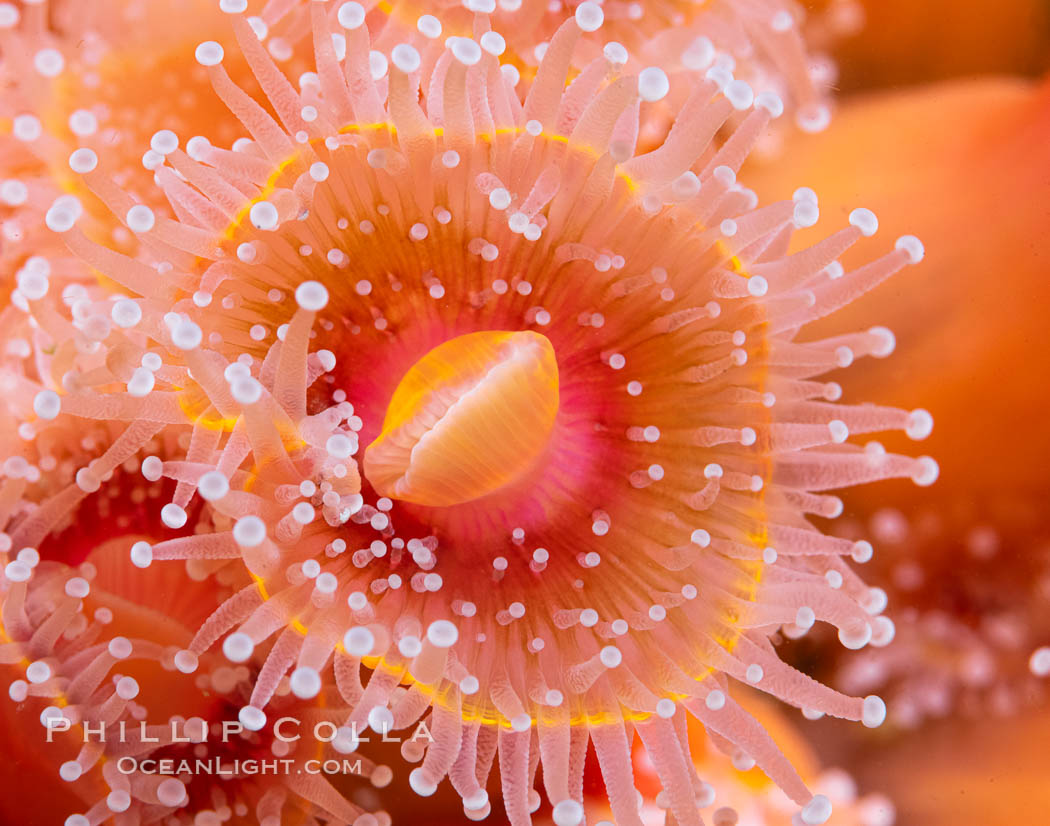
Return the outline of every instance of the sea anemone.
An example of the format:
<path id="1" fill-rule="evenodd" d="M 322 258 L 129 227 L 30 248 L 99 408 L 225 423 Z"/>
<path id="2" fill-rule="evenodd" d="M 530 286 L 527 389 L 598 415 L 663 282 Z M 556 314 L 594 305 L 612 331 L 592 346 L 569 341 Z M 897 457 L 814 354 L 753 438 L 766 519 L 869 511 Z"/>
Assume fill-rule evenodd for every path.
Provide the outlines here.
<path id="1" fill-rule="evenodd" d="M 336 791 L 324 772 L 361 774 L 378 786 L 389 782 L 390 770 L 357 755 L 352 765 L 341 761 L 338 722 L 347 713 L 334 689 L 306 703 L 282 687 L 271 705 L 308 734 L 279 727 L 256 733 L 241 728 L 235 718 L 257 673 L 252 663 L 230 666 L 219 653 L 204 659 L 193 677 L 178 673 L 174 657 L 191 641 L 191 632 L 230 591 L 212 579 L 193 582 L 174 566 L 154 566 L 143 572 L 127 562 L 127 543 L 137 550 L 166 533 L 150 493 L 161 489 L 146 485 L 135 468 L 119 469 L 104 490 L 84 500 L 73 514 L 80 528 L 53 532 L 39 549 L 27 546 L 9 554 L 0 581 L 3 594 L 0 658 L 14 678 L 7 684 L 10 700 L 0 712 L 4 732 L 30 745 L 29 758 L 20 760 L 21 783 L 34 790 L 62 781 L 60 792 L 43 800 L 29 793 L 20 804 L 4 804 L 18 818 L 52 818 L 69 826 L 86 826 L 114 818 L 128 824 L 156 822 L 201 826 L 245 818 L 265 826 L 288 822 L 382 826 L 390 821 L 383 812 L 372 814 L 349 800 L 365 787 L 352 779 L 349 796 Z M 32 522 L 34 502 L 12 502 L 12 489 L 20 486 L 10 473 L 2 492 L 8 509 Z M 42 463 L 51 469 L 29 486 L 32 494 L 47 490 L 49 474 L 61 477 L 65 462 Z M 105 538 L 96 534 L 94 527 L 108 525 Z M 73 566 L 57 558 L 80 560 Z"/>
<path id="2" fill-rule="evenodd" d="M 165 133 L 156 177 L 180 219 L 168 219 L 121 191 L 102 170 L 86 170 L 84 182 L 140 240 L 154 267 L 87 240 L 68 201 L 49 209 L 47 223 L 78 257 L 117 284 L 120 294 L 86 297 L 75 312 L 94 320 L 94 346 L 73 351 L 54 321 L 51 346 L 71 353 L 60 377 L 42 375 L 29 393 L 37 416 L 129 421 L 117 443 L 134 454 L 163 426 L 190 432 L 185 457 L 148 457 L 141 472 L 178 482 L 161 521 L 179 529 L 198 493 L 214 517 L 214 531 L 132 549 L 136 564 L 187 558 L 245 567 L 254 579 L 215 611 L 173 663 L 192 673 L 216 642 L 231 660 L 264 659 L 241 722 L 260 730 L 285 675 L 293 695 L 308 701 L 334 682 L 347 705 L 346 736 L 426 723 L 434 742 L 406 741 L 413 789 L 428 796 L 447 775 L 475 819 L 490 811 L 485 781 L 497 755 L 509 822 L 524 824 L 540 801 L 532 780 L 539 763 L 557 826 L 581 822 L 583 757 L 593 743 L 618 823 L 639 823 L 629 743 L 636 731 L 648 748 L 676 822 L 697 825 L 698 780 L 682 739 L 687 714 L 698 718 L 727 749 L 747 754 L 796 802 L 807 825 L 827 820 L 830 801 L 811 793 L 762 727 L 728 696 L 729 678 L 752 684 L 794 705 L 878 726 L 886 711 L 879 697 L 848 698 L 781 663 L 769 639 L 778 628 L 799 635 L 819 620 L 833 624 L 849 649 L 888 642 L 893 632 L 880 591 L 866 588 L 843 559 L 867 560 L 871 546 L 824 535 L 806 520 L 842 510 L 831 489 L 892 477 L 932 483 L 937 464 L 854 444 L 850 435 L 897 429 L 922 439 L 933 424 L 926 412 L 836 403 L 839 387 L 816 378 L 859 357 L 889 355 L 894 337 L 883 327 L 807 342 L 796 334 L 924 255 L 917 238 L 902 236 L 890 253 L 847 273 L 836 259 L 878 223 L 867 209 L 853 211 L 847 227 L 793 255 L 785 254 L 795 229 L 812 225 L 819 211 L 811 190 L 763 208 L 735 176 L 753 143 L 784 106 L 776 94 L 758 94 L 721 64 L 691 85 L 666 139 L 652 152 L 635 153 L 640 111 L 667 96 L 671 82 L 657 66 L 625 73 L 622 49 L 608 47 L 574 83 L 565 85 L 582 24 L 570 18 L 553 35 L 524 101 L 518 99 L 485 14 L 429 64 L 409 42 L 372 51 L 364 7 L 348 1 L 334 15 L 345 30 L 345 59 L 335 51 L 326 4 L 310 4 L 318 70 L 296 91 L 237 14 L 231 23 L 278 121 L 231 80 L 216 41 L 195 49 L 216 90 L 253 136 L 232 151 Z M 51 322 L 47 278 L 30 278 L 29 313 Z M 88 492 L 105 483 L 111 467 L 92 462 L 78 472 L 75 489 Z M 18 546 L 48 528 L 29 519 L 13 533 Z M 743 119 L 724 144 L 711 139 L 735 112 Z"/>

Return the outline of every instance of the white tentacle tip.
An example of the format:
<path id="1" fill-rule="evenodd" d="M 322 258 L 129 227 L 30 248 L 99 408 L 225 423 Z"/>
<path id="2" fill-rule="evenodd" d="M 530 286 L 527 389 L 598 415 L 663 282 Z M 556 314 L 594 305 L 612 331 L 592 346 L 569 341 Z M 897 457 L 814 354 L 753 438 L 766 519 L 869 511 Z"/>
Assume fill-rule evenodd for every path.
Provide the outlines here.
<path id="1" fill-rule="evenodd" d="M 166 503 L 161 510 L 161 520 L 165 526 L 174 529 L 182 528 L 186 523 L 188 517 L 186 511 L 180 506 L 174 503 Z"/>
<path id="2" fill-rule="evenodd" d="M 217 42 L 213 41 L 205 41 L 197 46 L 195 52 L 195 58 L 199 64 L 208 67 L 219 65 L 223 61 L 224 55 L 223 47 Z"/>
<path id="3" fill-rule="evenodd" d="M 931 434 L 934 424 L 933 416 L 925 409 L 919 408 L 912 411 L 908 416 L 905 432 L 910 439 L 918 441 L 926 438 Z"/>
<path id="4" fill-rule="evenodd" d="M 203 499 L 210 502 L 217 501 L 223 498 L 229 491 L 229 483 L 225 475 L 221 472 L 217 470 L 204 472 L 198 483 L 198 491 Z"/>
<path id="5" fill-rule="evenodd" d="M 747 279 L 747 288 L 748 292 L 751 296 L 758 297 L 764 296 L 768 291 L 768 282 L 763 276 L 753 275 Z"/>
<path id="6" fill-rule="evenodd" d="M 532 725 L 532 718 L 526 713 L 521 713 L 510 720 L 512 730 L 519 733 L 530 729 Z"/>
<path id="7" fill-rule="evenodd" d="M 604 21 L 604 13 L 602 9 L 598 4 L 590 0 L 586 0 L 577 7 L 575 13 L 575 20 L 580 29 L 585 32 L 593 32 L 600 28 Z"/>
<path id="8" fill-rule="evenodd" d="M 582 805 L 577 801 L 570 799 L 564 799 L 553 806 L 552 819 L 556 826 L 578 826 L 583 822 L 584 812 Z"/>
<path id="9" fill-rule="evenodd" d="M 289 684 L 293 694 L 300 699 L 312 699 L 319 694 L 322 686 L 320 676 L 316 669 L 306 666 L 295 668 L 290 677 Z"/>
<path id="10" fill-rule="evenodd" d="M 238 714 L 238 720 L 248 731 L 258 731 L 262 729 L 266 721 L 266 716 L 262 709 L 249 705 L 241 708 Z"/>
<path id="11" fill-rule="evenodd" d="M 792 217 L 794 225 L 798 228 L 807 228 L 816 224 L 819 218 L 819 206 L 815 200 L 811 200 L 804 198 L 796 199 Z"/>
<path id="12" fill-rule="evenodd" d="M 11 3 L 4 3 L 0 5 L 0 30 L 13 28 L 19 21 L 21 17 L 19 9 Z"/>
<path id="13" fill-rule="evenodd" d="M 862 235 L 869 237 L 873 236 L 878 230 L 878 220 L 875 214 L 871 210 L 863 208 L 853 209 L 849 216 L 849 223 L 861 231 Z"/>
<path id="14" fill-rule="evenodd" d="M 609 645 L 602 648 L 599 654 L 599 661 L 607 668 L 612 669 L 616 668 L 621 664 L 623 659 L 622 654 L 619 648 L 613 645 Z"/>
<path id="15" fill-rule="evenodd" d="M 479 42 L 484 51 L 496 57 L 502 56 L 506 50 L 506 41 L 501 35 L 494 31 L 488 31 L 481 35 Z"/>
<path id="16" fill-rule="evenodd" d="M 770 20 L 770 26 L 775 32 L 782 33 L 788 31 L 794 26 L 794 18 L 790 12 L 785 9 L 781 9 L 774 14 Z"/>
<path id="17" fill-rule="evenodd" d="M 198 658 L 195 653 L 187 649 L 183 649 L 176 653 L 174 659 L 174 664 L 177 670 L 187 674 L 195 672 L 198 666 Z"/>
<path id="18" fill-rule="evenodd" d="M 813 134 L 824 131 L 830 123 L 832 115 L 830 107 L 821 103 L 815 103 L 800 108 L 796 114 L 795 119 L 797 126 L 806 133 Z"/>
<path id="19" fill-rule="evenodd" d="M 421 58 L 419 53 L 413 46 L 403 43 L 394 46 L 391 52 L 391 61 L 395 66 L 399 70 L 406 74 L 409 74 L 419 69 L 421 62 Z"/>
<path id="20" fill-rule="evenodd" d="M 65 60 L 62 54 L 57 49 L 49 48 L 45 48 L 37 52 L 34 56 L 34 66 L 38 73 L 45 77 L 51 78 L 56 77 L 61 74 L 65 67 Z"/>
<path id="21" fill-rule="evenodd" d="M 915 467 L 912 472 L 911 477 L 915 484 L 922 487 L 926 487 L 932 485 L 937 479 L 939 475 L 939 465 L 932 457 L 926 456 L 922 456 L 917 459 Z"/>
<path id="22" fill-rule="evenodd" d="M 755 107 L 763 109 L 767 111 L 772 119 L 780 118 L 784 111 L 784 104 L 779 95 L 769 91 L 764 91 L 755 96 L 754 103 Z"/>
<path id="23" fill-rule="evenodd" d="M 841 644 L 846 648 L 850 650 L 858 650 L 863 648 L 870 642 L 872 635 L 872 628 L 869 622 L 858 623 L 855 627 L 847 629 L 846 628 L 840 629 L 838 636 Z"/>
<path id="24" fill-rule="evenodd" d="M 427 638 L 430 643 L 439 648 L 450 648 L 458 641 L 459 635 L 458 629 L 452 622 L 445 620 L 438 620 L 431 623 L 427 630 Z"/>
<path id="25" fill-rule="evenodd" d="M 819 826 L 827 821 L 830 817 L 832 813 L 832 805 L 830 800 L 826 796 L 818 794 L 813 797 L 803 808 L 801 812 L 801 822 L 807 826 Z"/>
<path id="26" fill-rule="evenodd" d="M 33 409 L 37 416 L 44 420 L 52 420 L 56 418 L 61 410 L 61 398 L 58 394 L 51 390 L 41 390 L 35 396 L 33 402 Z"/>
<path id="27" fill-rule="evenodd" d="M 877 648 L 885 647 L 895 638 L 895 624 L 889 617 L 883 616 L 877 616 L 872 621 L 872 634 L 871 645 Z"/>
<path id="28" fill-rule="evenodd" d="M 860 540 L 854 543 L 854 549 L 851 556 L 854 561 L 860 564 L 866 563 L 872 559 L 874 552 L 873 547 L 870 542 L 864 540 Z"/>
<path id="29" fill-rule="evenodd" d="M 491 812 L 491 802 L 486 802 L 484 806 L 477 810 L 473 810 L 467 809 L 464 805 L 464 816 L 471 821 L 482 821 L 486 819 Z"/>
<path id="30" fill-rule="evenodd" d="M 179 139 L 176 133 L 171 130 L 164 129 L 158 131 L 151 136 L 150 148 L 164 157 L 178 149 Z"/>
<path id="31" fill-rule="evenodd" d="M 830 435 L 834 443 L 841 443 L 845 442 L 849 435 L 849 429 L 845 422 L 841 420 L 832 420 L 828 425 Z"/>
<path id="32" fill-rule="evenodd" d="M 808 201 L 815 204 L 818 203 L 818 197 L 815 191 L 809 187 L 799 187 L 794 192 L 792 196 L 792 200 L 797 203 L 799 202 Z"/>
<path id="33" fill-rule="evenodd" d="M 364 8 L 360 3 L 354 2 L 348 2 L 340 6 L 337 13 L 337 20 L 342 27 L 351 30 L 359 28 L 365 21 L 366 13 Z"/>
<path id="34" fill-rule="evenodd" d="M 327 289 L 322 283 L 316 281 L 303 281 L 295 290 L 295 300 L 299 307 L 310 312 L 318 312 L 326 307 L 330 296 Z"/>
<path id="35" fill-rule="evenodd" d="M 253 548 L 259 546 L 266 538 L 266 524 L 256 515 L 247 515 L 237 520 L 234 525 L 232 533 L 235 542 L 242 548 Z"/>
<path id="36" fill-rule="evenodd" d="M 71 195 L 64 195 L 58 197 L 47 211 L 45 215 L 45 224 L 49 230 L 59 233 L 69 232 L 83 213 L 83 208 L 78 199 Z"/>
<path id="37" fill-rule="evenodd" d="M 895 249 L 905 251 L 908 255 L 911 264 L 917 264 L 922 261 L 925 255 L 925 251 L 924 246 L 920 239 L 913 235 L 904 235 L 897 239 L 895 243 Z"/>
<path id="38" fill-rule="evenodd" d="M 279 214 L 275 206 L 267 201 L 263 200 L 257 202 L 252 205 L 249 211 L 249 220 L 254 227 L 261 230 L 275 230 L 280 223 Z"/>
<path id="39" fill-rule="evenodd" d="M 1041 677 L 1050 676 L 1050 646 L 1042 646 L 1034 651 L 1029 658 L 1029 670 L 1034 676 Z"/>
<path id="40" fill-rule="evenodd" d="M 80 174 L 85 174 L 91 172 L 97 167 L 98 159 L 97 154 L 89 148 L 78 148 L 72 152 L 69 158 L 69 165 L 71 170 Z"/>
<path id="41" fill-rule="evenodd" d="M 222 649 L 224 654 L 231 662 L 238 663 L 246 662 L 251 656 L 254 650 L 254 642 L 249 635 L 243 632 L 234 632 L 223 641 Z"/>
<path id="42" fill-rule="evenodd" d="M 745 81 L 739 79 L 735 79 L 726 84 L 723 90 L 723 94 L 736 111 L 742 111 L 750 108 L 755 101 L 755 95 L 750 85 Z"/>
<path id="43" fill-rule="evenodd" d="M 870 728 L 876 728 L 882 725 L 886 718 L 887 711 L 885 703 L 882 699 L 876 695 L 870 695 L 864 698 L 862 706 L 862 715 L 861 720 L 864 726 Z"/>
<path id="44" fill-rule="evenodd" d="M 438 787 L 427 777 L 422 768 L 416 768 L 410 772 L 409 779 L 410 786 L 417 795 L 424 797 L 428 797 L 434 794 Z"/>
<path id="45" fill-rule="evenodd" d="M 125 218 L 125 222 L 132 231 L 138 233 L 148 232 L 155 226 L 155 216 L 152 210 L 144 205 L 138 204 L 131 207 L 127 212 Z"/>
<path id="46" fill-rule="evenodd" d="M 441 36 L 443 26 L 436 16 L 425 14 L 418 18 L 416 26 L 419 32 L 429 39 L 435 39 Z"/>
<path id="47" fill-rule="evenodd" d="M 603 46 L 603 55 L 612 65 L 621 67 L 627 63 L 629 59 L 629 54 L 626 48 L 620 42 L 612 41 Z"/>
<path id="48" fill-rule="evenodd" d="M 460 37 L 448 38 L 447 44 L 454 58 L 465 66 L 472 66 L 476 64 L 481 60 L 482 54 L 482 50 L 481 46 L 470 38 Z"/>
<path id="49" fill-rule="evenodd" d="M 372 652 L 375 645 L 375 639 L 373 634 L 368 628 L 361 626 L 355 626 L 346 632 L 343 639 L 343 644 L 346 650 L 351 656 L 358 657 L 366 656 Z"/>
<path id="50" fill-rule="evenodd" d="M 656 102 L 663 99 L 669 93 L 670 85 L 666 72 L 657 67 L 646 67 L 638 74 L 638 93 L 643 100 L 649 102 Z"/>
<path id="51" fill-rule="evenodd" d="M 892 354 L 896 346 L 896 338 L 893 332 L 888 328 L 881 326 L 869 328 L 868 333 L 876 336 L 879 340 L 878 344 L 872 348 L 872 355 L 878 358 L 883 358 Z"/>
<path id="52" fill-rule="evenodd" d="M 147 542 L 139 541 L 132 545 L 130 552 L 130 557 L 132 562 L 135 567 L 144 569 L 149 567 L 152 563 L 153 559 L 153 553 L 152 548 Z"/>

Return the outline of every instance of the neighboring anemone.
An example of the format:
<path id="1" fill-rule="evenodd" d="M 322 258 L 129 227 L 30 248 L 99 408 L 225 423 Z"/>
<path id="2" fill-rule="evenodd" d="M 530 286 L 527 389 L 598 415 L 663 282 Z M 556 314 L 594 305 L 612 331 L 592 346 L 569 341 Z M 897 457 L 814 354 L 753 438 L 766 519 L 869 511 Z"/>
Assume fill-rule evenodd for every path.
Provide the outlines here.
<path id="1" fill-rule="evenodd" d="M 178 673 L 174 660 L 191 640 L 191 632 L 230 592 L 213 580 L 193 582 L 174 566 L 154 566 L 144 573 L 127 562 L 127 545 L 142 549 L 169 532 L 150 506 L 150 490 L 129 467 L 116 471 L 105 487 L 82 501 L 74 513 L 80 527 L 50 533 L 38 548 L 19 546 L 20 529 L 68 500 L 69 489 L 60 482 L 49 497 L 50 477 L 64 478 L 67 463 L 43 461 L 20 475 L 8 456 L 0 498 L 3 502 L 0 661 L 17 672 L 7 686 L 11 702 L 2 709 L 2 731 L 27 746 L 25 753 L 13 750 L 20 782 L 30 789 L 53 786 L 60 777 L 64 787 L 44 801 L 33 793 L 3 807 L 13 818 L 91 826 L 115 817 L 120 824 L 152 823 L 163 817 L 170 824 L 256 823 L 266 826 L 287 822 L 384 826 L 390 819 L 349 802 L 318 770 L 326 759 L 339 756 L 338 724 L 345 713 L 334 690 L 312 702 L 300 701 L 282 684 L 272 706 L 311 731 L 315 726 L 332 745 L 308 736 L 296 744 L 282 740 L 274 729 L 254 734 L 231 726 L 255 679 L 252 664 L 230 667 L 217 655 L 205 659 L 193 678 Z M 379 786 L 389 782 L 390 771 L 361 758 L 355 769 Z M 280 771 L 255 773 L 245 761 L 283 759 Z M 172 772 L 142 770 L 142 760 L 172 760 Z M 195 770 L 197 759 L 222 762 L 224 773 Z M 85 814 L 69 814 L 77 797 L 86 805 Z M 17 495 L 27 487 L 41 502 Z"/>
<path id="2" fill-rule="evenodd" d="M 868 559 L 871 545 L 822 535 L 805 517 L 838 515 L 842 502 L 824 491 L 892 476 L 931 484 L 937 464 L 850 443 L 849 435 L 896 429 L 922 439 L 933 424 L 926 412 L 833 404 L 839 388 L 815 377 L 860 357 L 889 355 L 893 335 L 881 328 L 803 344 L 795 334 L 923 256 L 919 240 L 904 236 L 885 257 L 845 274 L 836 258 L 878 225 L 870 211 L 855 210 L 847 227 L 791 257 L 785 252 L 795 230 L 817 220 L 812 192 L 761 209 L 735 173 L 782 103 L 721 70 L 695 82 L 661 146 L 636 155 L 639 102 L 664 99 L 671 83 L 658 67 L 626 75 L 615 48 L 565 86 L 582 26 L 570 18 L 553 36 L 523 103 L 493 53 L 486 15 L 476 17 L 477 40 L 456 37 L 431 67 L 409 43 L 372 52 L 363 8 L 352 2 L 337 7 L 346 35 L 345 60 L 333 48 L 327 5 L 312 3 L 317 78 L 297 93 L 237 15 L 232 22 L 280 124 L 229 79 L 220 44 L 206 41 L 195 50 L 218 92 L 253 135 L 236 153 L 167 136 L 157 180 L 184 220 L 172 221 L 133 201 L 97 169 L 84 180 L 158 259 L 156 269 L 94 244 L 76 227 L 77 211 L 59 203 L 46 218 L 74 252 L 133 297 L 88 301 L 79 312 L 112 320 L 93 352 L 76 354 L 61 382 L 65 392 L 37 391 L 37 415 L 127 420 L 126 447 L 139 449 L 154 424 L 193 425 L 186 460 L 150 457 L 142 472 L 179 482 L 162 519 L 178 528 L 196 491 L 214 515 L 216 532 L 132 550 L 138 565 L 169 558 L 243 559 L 254 580 L 210 616 L 174 665 L 192 672 L 215 642 L 238 663 L 268 651 L 241 721 L 260 730 L 282 679 L 304 700 L 335 682 L 349 707 L 346 728 L 409 728 L 425 717 L 433 744 L 406 743 L 413 789 L 427 796 L 447 775 L 474 819 L 491 810 L 484 782 L 498 755 L 505 809 L 512 825 L 526 824 L 540 800 L 532 781 L 539 763 L 558 826 L 581 822 L 583 757 L 593 742 L 620 826 L 640 823 L 629 748 L 632 731 L 645 742 L 677 823 L 697 825 L 700 784 L 680 736 L 688 713 L 755 762 L 796 802 L 806 825 L 827 820 L 829 799 L 811 793 L 768 735 L 727 693 L 729 677 L 752 684 L 794 705 L 878 726 L 886 711 L 879 697 L 847 698 L 781 663 L 768 638 L 780 627 L 801 634 L 819 619 L 834 624 L 847 648 L 886 643 L 892 635 L 881 592 L 865 587 L 842 558 Z M 30 312 L 48 319 L 47 279 L 36 279 Z M 742 123 L 719 148 L 710 139 L 735 112 Z M 96 487 L 106 469 L 87 466 L 78 485 Z M 133 364 L 155 348 L 148 376 Z"/>
<path id="3" fill-rule="evenodd" d="M 889 507 L 875 512 L 864 524 L 852 524 L 848 535 L 869 535 L 881 550 L 872 575 L 880 577 L 897 609 L 898 634 L 892 647 L 865 653 L 838 666 L 838 681 L 850 690 L 879 691 L 887 696 L 891 724 L 909 729 L 952 714 L 968 717 L 1020 715 L 1045 703 L 1047 691 L 1037 678 L 1050 672 L 1045 654 L 1033 654 L 1047 639 L 1046 632 L 1050 619 L 1050 536 L 1042 510 L 1019 500 L 997 508 L 983 508 L 984 521 L 974 522 L 971 504 L 919 506 L 910 515 Z"/>
<path id="4" fill-rule="evenodd" d="M 0 458 L 4 478 L 0 490 L 0 546 L 5 574 L 0 584 L 3 618 L 3 662 L 21 664 L 27 678 L 12 684 L 12 700 L 48 696 L 56 708 L 76 707 L 77 719 L 114 726 L 143 719 L 145 710 L 134 704 L 121 711 L 146 679 L 151 715 L 199 716 L 216 725 L 235 718 L 259 672 L 242 665 L 234 672 L 215 657 L 207 658 L 195 680 L 179 679 L 175 663 L 192 638 L 186 627 L 198 628 L 231 591 L 251 582 L 241 565 L 228 566 L 222 542 L 209 542 L 223 518 L 190 498 L 198 486 L 158 481 L 162 457 L 214 459 L 207 440 L 187 424 L 185 409 L 199 401 L 185 367 L 173 368 L 127 323 L 131 301 L 80 285 L 67 285 L 56 301 L 45 258 L 30 258 L 20 275 L 16 302 L 4 312 L 5 336 L 0 375 Z M 293 754 L 287 746 L 263 735 L 246 734 L 214 758 L 295 757 L 297 763 L 278 778 L 237 775 L 237 782 L 210 787 L 210 779 L 172 779 L 114 772 L 119 757 L 180 757 L 182 746 L 170 742 L 171 727 L 154 716 L 156 743 L 131 739 L 103 750 L 92 745 L 70 755 L 60 774 L 92 808 L 65 821 L 70 826 L 98 823 L 116 812 L 127 823 L 150 822 L 162 814 L 179 823 L 209 823 L 214 808 L 270 826 L 282 822 L 281 813 L 320 820 L 299 821 L 375 826 L 389 821 L 346 800 L 324 778 L 300 772 L 302 760 L 322 754 Z M 152 405 L 129 416 L 117 408 L 78 410 L 88 388 L 131 402 L 174 380 L 188 388 L 180 394 L 151 394 Z M 275 688 L 273 704 L 300 719 L 318 720 L 318 702 L 327 705 L 334 732 L 341 713 L 337 696 L 305 704 L 290 695 L 286 679 Z M 43 772 L 40 783 L 51 783 L 60 763 L 45 749 L 32 749 L 19 763 Z M 20 737 L 36 737 L 40 710 L 20 710 L 3 724 Z M 104 651 L 131 651 L 147 664 L 105 683 L 111 664 L 128 653 L 106 659 Z M 186 565 L 194 584 L 176 566 L 149 566 L 153 558 L 177 558 L 188 541 L 199 554 Z M 389 770 L 372 775 L 377 785 L 388 781 Z M 114 650 L 97 643 L 118 634 Z M 201 555 L 196 535 L 204 537 L 209 551 Z M 82 418 L 59 414 L 63 403 Z M 105 609 L 86 614 L 82 602 Z M 362 770 L 376 769 L 362 758 Z"/>
<path id="5" fill-rule="evenodd" d="M 145 604 L 151 599 L 186 594 L 186 579 L 175 570 L 149 578 L 126 571 L 123 544 L 110 542 L 77 568 L 40 560 L 34 549 L 25 548 L 5 567 L 2 659 L 22 672 L 8 687 L 15 717 L 5 721 L 5 729 L 20 729 L 42 777 L 23 776 L 22 783 L 45 785 L 60 776 L 88 806 L 86 813 L 67 816 L 65 826 L 89 826 L 116 816 L 121 824 L 151 823 L 162 817 L 170 824 L 256 823 L 271 826 L 297 818 L 298 823 L 389 824 L 387 816 L 369 814 L 343 797 L 314 767 L 339 753 L 308 734 L 318 725 L 323 738 L 336 737 L 341 703 L 304 703 L 285 691 L 273 701 L 282 714 L 306 726 L 307 736 L 294 745 L 276 736 L 293 736 L 291 731 L 246 732 L 235 726 L 238 693 L 250 678 L 250 668 L 213 662 L 193 679 L 175 671 L 174 655 L 190 639 L 170 598 L 162 611 Z M 361 758 L 360 771 L 380 786 L 388 781 L 390 772 Z M 254 772 L 246 761 L 284 759 L 280 772 Z M 191 589 L 197 608 L 214 600 L 214 589 L 199 584 Z M 171 772 L 140 769 L 146 760 L 173 760 Z M 224 775 L 194 769 L 197 760 L 224 765 Z M 36 801 L 33 807 L 53 815 L 52 807 Z M 95 560 L 112 573 L 100 575 Z M 95 579 L 109 579 L 100 589 Z"/>
<path id="6" fill-rule="evenodd" d="M 387 51 L 399 42 L 408 42 L 426 55 L 429 42 L 439 47 L 450 36 L 474 36 L 474 12 L 491 14 L 515 78 L 520 70 L 526 82 L 530 82 L 555 32 L 568 14 L 574 16 L 586 33 L 573 57 L 573 68 L 582 71 L 602 53 L 602 48 L 611 41 L 633 71 L 654 63 L 670 73 L 703 73 L 716 62 L 750 83 L 758 91 L 777 92 L 804 130 L 817 131 L 827 125 L 831 110 L 827 94 L 834 79 L 834 67 L 826 58 L 810 58 L 803 30 L 807 14 L 795 0 L 759 0 L 743 3 L 732 0 L 659 0 L 655 2 L 597 2 L 574 0 L 441 0 L 437 4 L 406 0 L 385 4 L 362 4 L 368 11 L 369 24 L 377 29 L 377 48 Z M 836 21 L 845 18 L 838 2 L 834 11 L 818 16 L 822 39 L 827 41 Z M 664 125 L 661 119 L 652 119 L 642 130 Z"/>
<path id="7" fill-rule="evenodd" d="M 100 152 L 105 159 L 106 170 L 123 189 L 167 214 L 169 207 L 154 187 L 153 171 L 163 158 L 150 144 L 162 144 L 168 129 L 230 144 L 241 133 L 237 121 L 212 93 L 205 71 L 191 59 L 193 47 L 204 34 L 233 42 L 220 7 L 244 9 L 247 1 L 185 0 L 91 0 L 45 0 L 25 4 L 0 3 L 0 154 L 4 159 L 0 173 L 0 259 L 10 271 L 19 268 L 27 255 L 43 253 L 50 241 L 41 217 L 55 201 L 86 211 L 83 226 L 93 237 L 136 254 L 135 239 L 80 184 L 79 174 L 96 166 Z M 271 53 L 294 64 L 294 46 L 302 38 L 302 2 L 297 0 L 278 9 L 273 3 L 251 20 L 253 38 L 264 39 Z M 55 269 L 65 279 L 92 280 L 91 275 L 69 270 L 70 261 Z M 248 78 L 248 67 L 241 62 L 230 68 L 239 77 Z"/>

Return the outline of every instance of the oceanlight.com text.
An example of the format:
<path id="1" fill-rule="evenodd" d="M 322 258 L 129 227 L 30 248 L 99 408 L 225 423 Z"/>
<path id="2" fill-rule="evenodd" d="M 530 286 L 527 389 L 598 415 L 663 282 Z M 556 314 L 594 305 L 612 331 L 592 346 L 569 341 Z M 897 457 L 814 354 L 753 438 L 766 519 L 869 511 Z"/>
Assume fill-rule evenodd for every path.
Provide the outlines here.
<path id="1" fill-rule="evenodd" d="M 310 759 L 302 761 L 288 758 L 256 759 L 224 759 L 219 757 L 188 759 L 142 759 L 126 756 L 117 760 L 117 767 L 120 772 L 127 775 L 139 773 L 143 774 L 173 776 L 198 775 L 229 776 L 309 774 L 314 775 L 363 774 L 362 760 L 340 759 Z"/>

